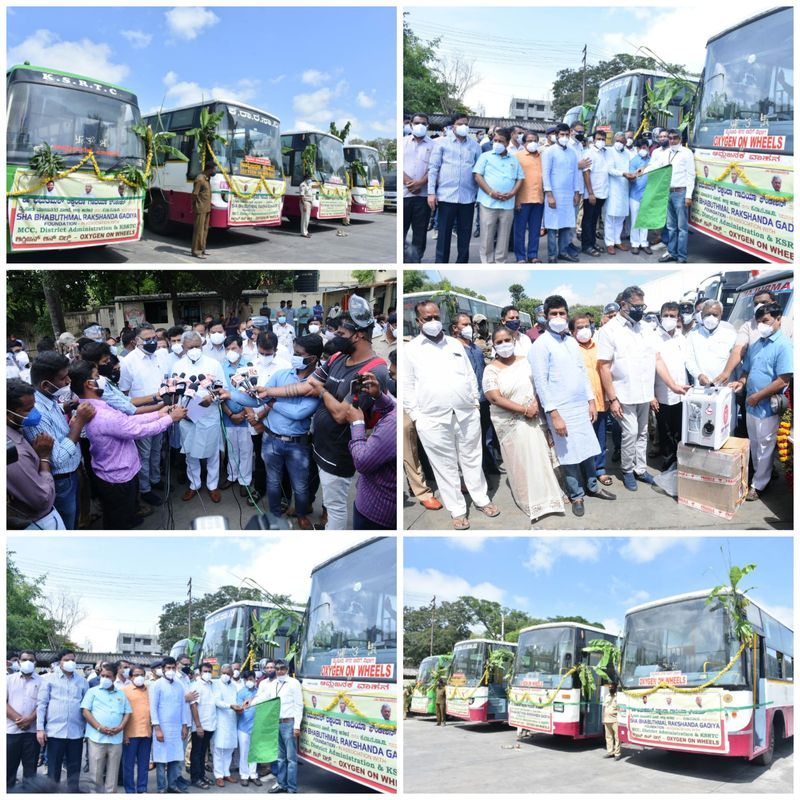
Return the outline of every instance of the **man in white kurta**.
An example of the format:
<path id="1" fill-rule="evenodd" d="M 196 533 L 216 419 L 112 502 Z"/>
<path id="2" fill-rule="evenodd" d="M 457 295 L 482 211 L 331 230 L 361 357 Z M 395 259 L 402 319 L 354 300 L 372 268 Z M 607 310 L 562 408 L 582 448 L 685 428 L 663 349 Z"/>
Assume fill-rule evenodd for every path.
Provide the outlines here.
<path id="1" fill-rule="evenodd" d="M 213 772 L 218 785 L 227 779 L 231 783 L 236 782 L 231 777 L 230 769 L 233 752 L 236 748 L 238 739 L 237 722 L 237 697 L 238 689 L 232 678 L 232 666 L 224 665 L 221 670 L 221 675 L 219 680 L 213 682 L 212 686 L 216 697 L 217 721 L 212 744 Z"/>
<path id="2" fill-rule="evenodd" d="M 157 783 L 159 792 L 170 791 L 183 791 L 180 787 L 179 779 L 184 756 L 184 741 L 188 735 L 188 727 L 191 719 L 188 705 L 185 699 L 185 689 L 182 683 L 175 678 L 176 672 L 174 659 L 166 659 L 163 668 L 163 675 L 150 686 L 150 712 L 153 729 L 153 739 L 152 760 L 157 766 Z"/>
<path id="3" fill-rule="evenodd" d="M 629 182 L 626 175 L 630 173 L 630 159 L 624 148 L 625 136 L 619 132 L 615 137 L 614 146 L 607 151 L 607 159 L 609 182 L 608 196 L 605 205 L 604 241 L 610 253 L 613 249 L 629 250 L 628 246 L 621 242 L 623 224 L 629 213 Z"/>
<path id="4" fill-rule="evenodd" d="M 585 494 L 602 499 L 615 499 L 615 495 L 602 488 L 597 479 L 594 457 L 601 451 L 593 426 L 597 414 L 593 392 L 577 342 L 568 333 L 568 308 L 565 300 L 559 296 L 550 296 L 545 301 L 545 316 L 547 320 L 547 331 L 533 343 L 529 356 L 536 391 L 554 441 L 556 456 L 562 468 L 573 511 L 576 516 L 583 516 Z"/>
<path id="5" fill-rule="evenodd" d="M 456 530 L 470 527 L 466 517 L 467 506 L 460 488 L 459 467 L 466 488 L 477 508 L 490 517 L 497 516 L 500 510 L 489 500 L 487 483 L 482 468 L 481 427 L 477 378 L 463 347 L 456 339 L 443 335 L 439 307 L 434 303 L 421 303 L 416 308 L 417 323 L 422 333 L 406 345 L 403 396 L 404 409 L 416 426 L 417 435 L 425 450 L 434 473 L 442 501 L 450 513 Z"/>

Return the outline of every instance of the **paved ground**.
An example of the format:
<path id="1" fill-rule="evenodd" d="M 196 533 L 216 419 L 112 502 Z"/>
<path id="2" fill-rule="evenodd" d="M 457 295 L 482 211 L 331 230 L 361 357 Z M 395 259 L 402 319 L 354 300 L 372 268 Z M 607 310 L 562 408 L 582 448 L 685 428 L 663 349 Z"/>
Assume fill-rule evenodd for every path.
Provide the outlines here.
<path id="1" fill-rule="evenodd" d="M 137 262 L 166 264 L 177 263 L 208 268 L 230 263 L 395 263 L 397 259 L 397 216 L 394 212 L 368 215 L 352 215 L 350 227 L 337 223 L 311 224 L 311 239 L 306 239 L 299 235 L 299 222 L 292 221 L 275 228 L 251 228 L 213 229 L 209 232 L 207 260 L 202 261 L 190 256 L 192 228 L 187 225 L 178 225 L 171 236 L 159 236 L 145 227 L 142 239 L 138 242 L 60 251 L 45 251 L 7 256 L 9 263 L 26 264 L 78 263 L 85 264 Z M 340 232 L 347 235 L 336 236 Z"/>
<path id="2" fill-rule="evenodd" d="M 791 793 L 793 789 L 793 750 L 791 738 L 780 746 L 770 767 L 759 767 L 740 759 L 623 747 L 623 757 L 619 762 L 604 758 L 604 746 L 600 739 L 575 741 L 538 734 L 517 744 L 515 731 L 504 724 L 476 725 L 449 722 L 445 728 L 437 728 L 433 717 L 415 717 L 404 720 L 404 786 L 407 793 L 431 792 L 466 793 L 576 793 L 606 794 L 693 793 Z"/>

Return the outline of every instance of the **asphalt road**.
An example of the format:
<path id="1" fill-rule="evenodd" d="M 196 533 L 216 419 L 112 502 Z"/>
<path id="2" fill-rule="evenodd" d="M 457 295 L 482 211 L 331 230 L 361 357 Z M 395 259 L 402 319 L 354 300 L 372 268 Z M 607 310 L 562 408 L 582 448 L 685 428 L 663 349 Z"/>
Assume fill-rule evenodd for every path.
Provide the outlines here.
<path id="1" fill-rule="evenodd" d="M 436 727 L 434 718 L 413 716 L 404 721 L 404 753 L 403 774 L 405 793 L 589 793 L 593 795 L 671 793 L 679 794 L 702 793 L 791 793 L 793 789 L 793 748 L 791 738 L 776 749 L 775 758 L 770 767 L 758 767 L 741 759 L 645 749 L 624 745 L 620 762 L 605 758 L 604 742 L 600 739 L 578 741 L 538 734 L 517 742 L 515 731 L 504 724 L 480 725 L 450 721 L 444 728 Z"/>
<path id="2" fill-rule="evenodd" d="M 82 264 L 127 263 L 190 264 L 194 267 L 213 268 L 221 264 L 266 263 L 397 263 L 396 212 L 366 215 L 352 215 L 350 227 L 335 223 L 312 223 L 309 231 L 312 238 L 306 239 L 300 235 L 298 221 L 284 222 L 281 227 L 211 229 L 208 238 L 208 257 L 205 261 L 194 258 L 190 254 L 192 231 L 189 225 L 176 225 L 174 234 L 163 236 L 155 234 L 145 226 L 141 241 L 115 245 L 8 255 L 8 262 L 14 264 L 36 264 L 75 263 Z"/>

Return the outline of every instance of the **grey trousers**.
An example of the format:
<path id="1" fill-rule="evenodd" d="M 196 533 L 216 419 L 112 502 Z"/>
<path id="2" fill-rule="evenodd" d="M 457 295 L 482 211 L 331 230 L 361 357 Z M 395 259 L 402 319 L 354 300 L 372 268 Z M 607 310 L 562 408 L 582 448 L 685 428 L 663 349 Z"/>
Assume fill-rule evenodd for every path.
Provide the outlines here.
<path id="1" fill-rule="evenodd" d="M 514 209 L 495 209 L 481 206 L 480 251 L 481 263 L 506 263 L 510 233 L 513 222 Z"/>
<path id="2" fill-rule="evenodd" d="M 648 424 L 650 404 L 647 402 L 635 404 L 622 404 L 623 418 L 619 421 L 622 433 L 621 444 L 621 468 L 624 473 L 633 472 L 638 475 L 645 473 L 647 469 Z"/>
<path id="3" fill-rule="evenodd" d="M 139 475 L 139 488 L 141 493 L 146 493 L 150 491 L 153 485 L 161 480 L 161 469 L 160 462 L 162 438 L 163 434 L 159 433 L 154 436 L 136 440 L 136 445 L 139 453 L 141 464 Z"/>

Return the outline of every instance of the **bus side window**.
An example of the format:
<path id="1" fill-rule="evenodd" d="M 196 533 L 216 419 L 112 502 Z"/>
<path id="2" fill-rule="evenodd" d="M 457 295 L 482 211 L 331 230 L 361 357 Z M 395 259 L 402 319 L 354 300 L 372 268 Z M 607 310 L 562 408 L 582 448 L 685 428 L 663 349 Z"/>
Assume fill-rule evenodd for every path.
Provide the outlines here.
<path id="1" fill-rule="evenodd" d="M 782 676 L 784 680 L 793 681 L 793 661 L 791 656 L 787 655 L 783 655 L 782 660 L 783 664 L 782 665 Z"/>
<path id="2" fill-rule="evenodd" d="M 293 165 L 293 153 L 291 150 L 288 152 L 282 152 L 282 163 L 284 175 L 289 176 L 294 186 Z"/>
<path id="3" fill-rule="evenodd" d="M 303 164 L 302 153 L 296 150 L 292 155 L 293 160 L 292 167 L 292 186 L 299 186 L 303 179 Z"/>

